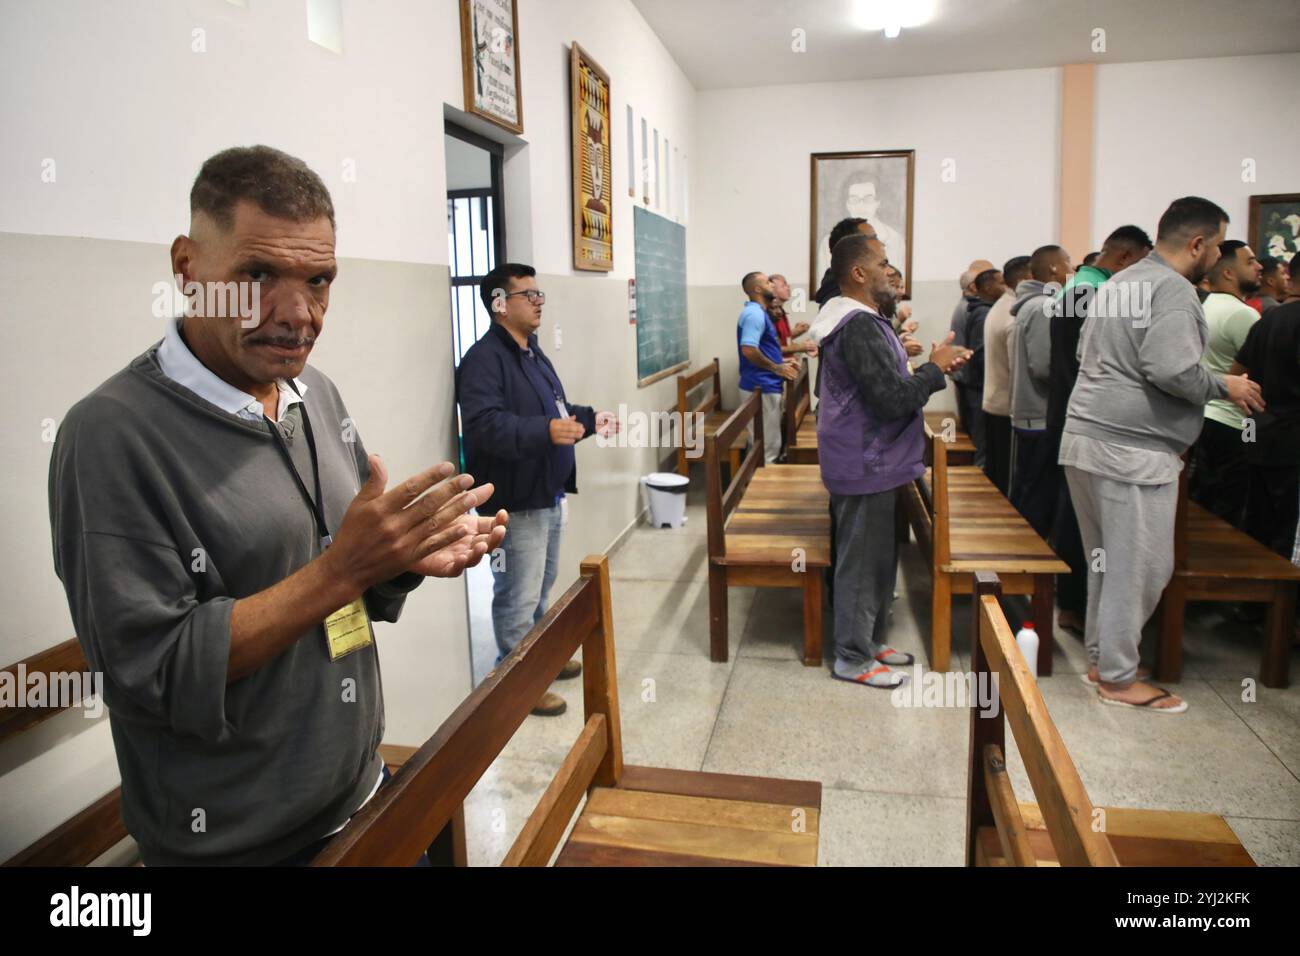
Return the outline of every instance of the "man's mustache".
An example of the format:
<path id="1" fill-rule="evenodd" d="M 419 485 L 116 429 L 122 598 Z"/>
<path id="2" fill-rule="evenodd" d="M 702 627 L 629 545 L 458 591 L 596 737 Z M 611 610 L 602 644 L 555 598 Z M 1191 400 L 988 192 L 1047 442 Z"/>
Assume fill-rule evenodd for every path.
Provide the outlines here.
<path id="1" fill-rule="evenodd" d="M 260 335 L 250 337 L 245 340 L 247 344 L 252 345 L 266 344 L 286 348 L 296 348 L 315 344 L 315 336 L 310 335 L 302 337 L 288 336 Z"/>

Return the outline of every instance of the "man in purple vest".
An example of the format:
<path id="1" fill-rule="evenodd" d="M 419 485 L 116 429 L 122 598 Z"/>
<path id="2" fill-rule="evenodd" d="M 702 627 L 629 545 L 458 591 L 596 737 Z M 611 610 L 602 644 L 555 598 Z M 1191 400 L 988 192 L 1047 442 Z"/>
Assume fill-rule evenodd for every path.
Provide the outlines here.
<path id="1" fill-rule="evenodd" d="M 901 683 L 905 674 L 890 667 L 911 665 L 914 657 L 885 645 L 889 603 L 895 585 L 896 551 L 894 532 L 895 489 L 924 474 L 922 411 L 932 393 L 945 389 L 945 378 L 965 362 L 971 351 L 954 345 L 951 331 L 942 344 L 932 346 L 929 362 L 911 371 L 904 348 L 884 314 L 890 311 L 892 293 L 881 244 L 858 234 L 842 239 L 832 250 L 832 268 L 842 293 L 825 303 L 818 317 L 835 323 L 822 339 L 817 428 L 821 475 L 829 492 L 836 531 L 834 578 L 835 677 L 872 687 L 891 688 Z"/>

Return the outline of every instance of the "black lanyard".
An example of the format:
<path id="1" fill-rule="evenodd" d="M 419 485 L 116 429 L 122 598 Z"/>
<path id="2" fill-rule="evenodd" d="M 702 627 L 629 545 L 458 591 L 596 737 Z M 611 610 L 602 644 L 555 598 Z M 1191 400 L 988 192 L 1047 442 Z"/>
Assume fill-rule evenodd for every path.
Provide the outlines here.
<path id="1" fill-rule="evenodd" d="M 275 423 L 264 413 L 264 420 L 304 500 L 312 511 L 321 543 L 322 548 L 326 548 L 332 543 L 323 509 L 323 497 L 317 451 L 310 421 L 304 402 L 300 401 L 299 406 L 313 470 L 315 493 L 315 500 L 311 497 L 293 461 L 286 443 Z M 291 380 L 288 385 L 301 397 L 296 386 Z"/>

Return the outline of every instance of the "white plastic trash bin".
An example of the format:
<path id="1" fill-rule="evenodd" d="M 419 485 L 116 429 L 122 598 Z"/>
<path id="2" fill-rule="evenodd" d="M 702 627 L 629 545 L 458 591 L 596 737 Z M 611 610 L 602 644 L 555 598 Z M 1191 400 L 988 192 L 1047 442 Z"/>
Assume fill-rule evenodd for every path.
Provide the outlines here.
<path id="1" fill-rule="evenodd" d="M 645 493 L 650 514 L 650 523 L 652 527 L 659 528 L 666 526 L 677 528 L 685 522 L 686 494 L 689 484 L 687 477 L 672 473 L 654 473 L 641 477 L 641 483 Z"/>

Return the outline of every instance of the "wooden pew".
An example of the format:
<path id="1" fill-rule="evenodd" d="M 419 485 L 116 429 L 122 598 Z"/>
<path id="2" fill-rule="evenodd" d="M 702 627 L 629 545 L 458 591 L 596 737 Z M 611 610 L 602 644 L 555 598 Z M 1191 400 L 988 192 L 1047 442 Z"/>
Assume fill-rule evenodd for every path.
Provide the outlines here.
<path id="1" fill-rule="evenodd" d="M 1080 777 L 1019 650 L 998 600 L 1001 590 L 997 575 L 979 571 L 975 578 L 971 661 L 975 682 L 995 676 L 999 703 L 996 714 L 985 714 L 976 695 L 972 695 L 968 773 L 966 860 L 968 866 L 1254 866 L 1252 859 L 1221 815 L 1126 808 L 1094 808 Z M 1009 722 L 1037 803 L 1018 803 L 1005 764 L 1005 727 Z"/>
<path id="2" fill-rule="evenodd" d="M 605 556 L 592 556 L 582 562 L 580 578 L 429 739 L 313 861 L 314 866 L 363 865 L 410 866 L 437 836 L 446 832 L 458 808 L 531 711 L 532 705 L 580 646 L 583 652 L 584 728 L 503 861 L 502 866 L 544 866 L 551 859 L 583 797 L 587 800 L 555 862 L 563 866 L 673 866 L 816 865 L 821 795 L 821 783 L 628 766 L 623 765 L 610 580 Z"/>
<path id="3" fill-rule="evenodd" d="M 925 411 L 923 415 L 927 447 L 925 464 L 931 465 L 930 450 L 936 437 L 949 436 L 947 448 L 950 465 L 957 466 L 973 465 L 975 458 L 975 447 L 969 435 L 960 430 L 956 411 Z"/>
<path id="4" fill-rule="evenodd" d="M 1032 618 L 1039 636 L 1038 674 L 1051 674 L 1053 640 L 1055 575 L 1069 570 L 979 468 L 973 465 L 952 466 L 948 457 L 949 447 L 940 429 L 930 440 L 932 466 L 927 477 L 903 488 L 904 506 L 916 537 L 928 559 L 932 575 L 931 667 L 936 670 L 949 669 L 951 644 L 951 608 L 953 595 L 972 593 L 974 571 L 985 570 L 999 574 L 1005 593 L 1031 596 Z"/>
<path id="5" fill-rule="evenodd" d="M 808 666 L 822 666 L 822 615 L 823 573 L 831 565 L 829 495 L 822 483 L 819 465 L 763 464 L 762 407 L 756 392 L 705 442 L 707 538 L 708 547 L 711 659 L 716 662 L 728 660 L 728 587 L 800 588 L 803 592 L 804 618 L 803 663 Z M 739 467 L 731 472 L 730 482 L 724 492 L 721 476 L 720 448 L 728 448 L 752 421 L 755 439 Z"/>
<path id="6" fill-rule="evenodd" d="M 1 864 L 6 867 L 86 867 L 129 836 L 121 816 L 121 786 L 95 800 L 49 832 Z M 50 675 L 57 673 L 86 673 L 89 668 L 78 641 L 74 638 L 3 669 L 17 676 L 20 663 L 26 675 L 41 673 L 46 675 L 47 687 Z M 0 744 L 8 743 L 20 732 L 36 725 L 79 702 L 73 701 L 41 708 L 0 708 Z M 396 745 L 381 744 L 381 757 L 394 773 L 415 749 Z"/>
<path id="7" fill-rule="evenodd" d="M 785 383 L 785 412 L 786 462 L 790 464 L 800 464 L 815 465 L 819 463 L 816 417 L 811 414 L 810 363 L 804 358 L 797 380 Z"/>
<path id="8" fill-rule="evenodd" d="M 1163 594 L 1159 611 L 1160 629 L 1156 674 L 1159 681 L 1180 681 L 1183 667 L 1183 638 L 1185 606 L 1191 600 L 1258 602 L 1268 604 L 1260 678 L 1265 687 L 1284 688 L 1289 684 L 1291 648 L 1294 639 L 1297 584 L 1300 579 L 1300 568 L 1187 498 L 1187 471 L 1185 467 L 1180 477 L 1174 543 L 1175 570 Z"/>
<path id="9" fill-rule="evenodd" d="M 720 369 L 719 360 L 715 357 L 711 363 L 694 372 L 677 376 L 677 392 L 678 396 L 676 410 L 679 414 L 683 431 L 677 441 L 677 473 L 688 478 L 690 461 L 687 455 L 685 431 L 688 427 L 697 442 L 702 437 L 692 423 L 696 414 L 703 414 L 703 438 L 714 434 L 719 426 L 731 415 L 722 409 Z M 747 436 L 742 433 L 727 450 L 732 476 L 738 471 Z M 689 405 L 689 393 L 711 378 L 713 387 L 711 393 L 696 406 Z"/>

